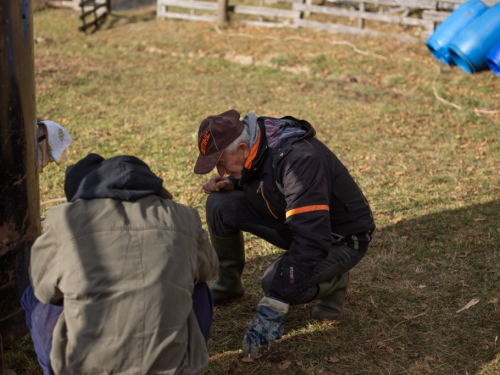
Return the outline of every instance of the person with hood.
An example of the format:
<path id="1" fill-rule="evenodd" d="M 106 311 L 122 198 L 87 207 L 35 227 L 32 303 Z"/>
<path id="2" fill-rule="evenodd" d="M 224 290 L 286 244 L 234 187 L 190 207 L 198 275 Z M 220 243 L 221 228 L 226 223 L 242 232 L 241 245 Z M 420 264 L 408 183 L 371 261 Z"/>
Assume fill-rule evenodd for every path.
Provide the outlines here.
<path id="1" fill-rule="evenodd" d="M 154 174 L 144 162 L 133 156 L 116 156 L 106 160 L 97 154 L 90 154 L 74 165 L 67 167 L 64 188 L 68 203 L 62 204 L 47 211 L 42 235 L 32 245 L 30 269 L 31 286 L 24 293 L 22 302 L 37 354 L 45 374 L 103 374 L 126 375 L 149 374 L 203 374 L 208 363 L 206 343 L 212 319 L 213 308 L 211 294 L 206 282 L 216 277 L 218 260 L 196 211 L 172 200 L 172 196 L 162 185 L 162 180 Z"/>
<path id="2" fill-rule="evenodd" d="M 219 258 L 218 278 L 210 287 L 215 303 L 237 300 L 245 294 L 241 279 L 245 261 L 243 231 L 249 232 L 287 251 L 267 268 L 262 279 L 262 287 L 265 293 L 243 340 L 243 353 L 256 358 L 259 345 L 271 345 L 283 335 L 283 317 L 291 305 L 303 304 L 319 299 L 312 312 L 312 317 L 322 321 L 332 321 L 340 316 L 350 277 L 349 272 L 365 255 L 375 227 L 371 210 L 367 200 L 345 167 L 331 150 L 315 137 L 315 129 L 306 121 L 289 116 L 281 118 L 264 117 L 248 114 L 241 120 L 237 110 L 231 110 L 205 118 L 199 127 L 198 140 L 199 155 L 194 168 L 196 174 L 206 174 L 216 168 L 218 173 L 203 184 L 203 189 L 209 196 L 206 203 L 206 214 L 211 242 Z"/>

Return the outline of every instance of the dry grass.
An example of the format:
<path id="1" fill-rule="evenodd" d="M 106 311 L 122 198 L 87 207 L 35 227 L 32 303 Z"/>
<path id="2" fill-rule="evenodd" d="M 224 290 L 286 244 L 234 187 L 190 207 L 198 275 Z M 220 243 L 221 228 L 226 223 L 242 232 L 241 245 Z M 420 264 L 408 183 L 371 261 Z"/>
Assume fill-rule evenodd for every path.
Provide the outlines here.
<path id="1" fill-rule="evenodd" d="M 292 308 L 286 319 L 285 337 L 253 364 L 241 362 L 240 343 L 261 294 L 260 279 L 263 269 L 281 251 L 248 234 L 247 239 L 247 264 L 244 275 L 247 296 L 245 302 L 217 308 L 209 346 L 211 357 L 208 374 L 257 374 L 268 373 L 307 374 L 498 374 L 499 297 L 500 191 L 500 114 L 478 114 L 477 109 L 499 110 L 500 79 L 489 72 L 471 75 L 443 66 L 435 88 L 441 97 L 462 107 L 460 111 L 436 99 L 432 84 L 437 72 L 435 62 L 422 43 L 409 44 L 393 40 L 357 38 L 307 30 L 271 30 L 252 28 L 228 28 L 218 32 L 210 24 L 156 20 L 153 7 L 133 12 L 115 12 L 99 32 L 86 36 L 78 32 L 78 12 L 48 10 L 35 14 L 37 107 L 39 117 L 60 122 L 74 136 L 68 162 L 74 162 L 93 150 L 107 157 L 127 153 L 143 158 L 163 179 L 177 200 L 204 212 L 204 197 L 199 188 L 204 179 L 191 173 L 196 156 L 196 129 L 203 118 L 230 108 L 271 116 L 291 115 L 308 119 L 318 131 L 318 136 L 339 155 L 370 199 L 379 230 L 366 258 L 353 271 L 354 283 L 341 318 L 335 325 L 317 324 L 308 316 L 313 304 Z M 21 374 L 39 374 L 28 337 L 6 352 L 7 363 Z M 62 186 L 64 167 L 48 166 L 40 179 L 42 201 L 63 196 Z M 358 54 L 343 41 L 349 42 L 372 55 Z M 457 314 L 474 298 L 480 302 Z"/>

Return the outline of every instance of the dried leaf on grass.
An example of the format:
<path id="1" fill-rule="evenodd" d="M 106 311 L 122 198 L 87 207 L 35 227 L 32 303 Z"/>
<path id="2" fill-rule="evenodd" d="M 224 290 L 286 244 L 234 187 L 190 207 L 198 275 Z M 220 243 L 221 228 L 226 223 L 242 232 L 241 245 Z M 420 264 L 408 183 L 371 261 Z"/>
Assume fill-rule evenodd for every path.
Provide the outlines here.
<path id="1" fill-rule="evenodd" d="M 390 353 L 394 353 L 394 349 L 390 346 L 388 345 L 384 342 L 381 341 L 377 343 L 377 347 L 381 349 L 385 349 L 386 350 Z"/>
<path id="2" fill-rule="evenodd" d="M 336 363 L 340 361 L 340 359 L 335 357 L 327 357 L 329 356 L 325 357 L 325 360 L 328 362 L 332 363 Z"/>
<path id="3" fill-rule="evenodd" d="M 287 361 L 289 360 L 286 361 L 283 363 L 279 365 L 279 368 L 282 370 L 289 369 L 287 368 L 291 365 L 291 361 Z"/>
<path id="4" fill-rule="evenodd" d="M 467 305 L 460 309 L 456 311 L 457 314 L 465 310 L 466 310 L 475 305 L 481 300 L 477 299 L 472 299 Z"/>

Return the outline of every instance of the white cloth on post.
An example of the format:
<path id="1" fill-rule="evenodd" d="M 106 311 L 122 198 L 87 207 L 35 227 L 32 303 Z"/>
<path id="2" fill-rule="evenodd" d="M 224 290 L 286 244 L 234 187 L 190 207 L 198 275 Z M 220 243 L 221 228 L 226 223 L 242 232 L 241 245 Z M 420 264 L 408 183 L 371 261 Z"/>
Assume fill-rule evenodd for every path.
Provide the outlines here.
<path id="1" fill-rule="evenodd" d="M 41 174 L 44 168 L 48 163 L 53 162 L 59 165 L 67 159 L 67 153 L 66 151 L 72 141 L 71 137 L 67 130 L 60 125 L 52 121 L 38 121 L 37 125 L 38 155 L 38 170 Z"/>

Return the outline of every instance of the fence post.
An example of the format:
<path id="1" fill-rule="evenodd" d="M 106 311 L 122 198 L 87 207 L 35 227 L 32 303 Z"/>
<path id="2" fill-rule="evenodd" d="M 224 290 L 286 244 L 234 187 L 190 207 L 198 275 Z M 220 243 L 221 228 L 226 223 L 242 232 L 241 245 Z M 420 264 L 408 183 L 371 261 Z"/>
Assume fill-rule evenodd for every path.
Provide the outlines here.
<path id="1" fill-rule="evenodd" d="M 0 375 L 5 375 L 5 367 L 3 357 L 3 346 L 2 337 L 0 333 Z"/>
<path id="2" fill-rule="evenodd" d="M 223 25 L 227 24 L 228 20 L 228 0 L 218 0 L 218 8 L 217 15 L 219 25 Z"/>
<path id="3" fill-rule="evenodd" d="M 365 22 L 363 21 L 366 21 L 362 18 L 361 13 L 364 13 L 365 9 L 365 3 L 363 2 L 361 2 L 359 6 L 360 18 L 358 20 L 358 28 L 363 29 L 364 29 Z"/>
<path id="4" fill-rule="evenodd" d="M 0 191 L 0 333 L 3 340 L 3 345 L 8 346 L 28 332 L 25 321 L 24 312 L 20 304 L 22 293 L 29 284 L 28 270 L 31 245 L 40 233 L 41 228 L 37 157 L 35 84 L 33 28 L 33 0 L 1 0 L 0 5 Z"/>
<path id="5" fill-rule="evenodd" d="M 310 11 L 305 11 L 303 12 L 302 13 L 301 18 L 308 17 L 310 17 L 311 13 Z M 312 0 L 301 0 L 302 4 L 308 5 L 312 5 Z"/>

